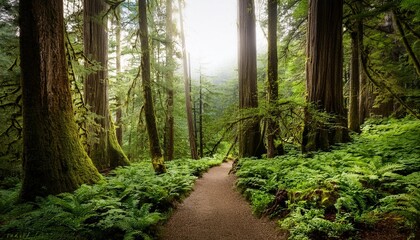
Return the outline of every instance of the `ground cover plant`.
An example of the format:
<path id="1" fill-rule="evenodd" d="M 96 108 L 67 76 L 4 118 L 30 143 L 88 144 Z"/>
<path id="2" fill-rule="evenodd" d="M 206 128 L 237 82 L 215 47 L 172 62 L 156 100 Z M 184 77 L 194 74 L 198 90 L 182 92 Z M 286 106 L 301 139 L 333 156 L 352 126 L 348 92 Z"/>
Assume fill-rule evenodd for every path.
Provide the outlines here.
<path id="1" fill-rule="evenodd" d="M 363 133 L 359 136 L 354 136 L 353 142 L 335 147 L 331 152 L 319 152 L 306 155 L 297 152 L 272 159 L 243 159 L 239 161 L 237 168 L 237 185 L 246 198 L 251 202 L 254 213 L 258 215 L 266 215 L 280 219 L 277 224 L 290 232 L 289 239 L 354 239 L 361 238 L 363 232 L 374 228 L 383 220 L 399 227 L 398 233 L 413 239 L 419 237 L 420 221 L 420 122 L 416 120 L 377 119 L 368 121 L 363 128 Z"/>
<path id="2" fill-rule="evenodd" d="M 152 239 L 156 236 L 156 225 L 168 218 L 174 203 L 181 200 L 192 190 L 195 179 L 212 166 L 220 164 L 222 157 L 218 158 L 206 158 L 199 160 L 175 160 L 167 163 L 168 172 L 160 175 L 155 174 L 149 161 L 132 164 L 128 167 L 122 167 L 113 171 L 101 182 L 92 186 L 83 185 L 73 193 L 64 193 L 57 196 L 49 196 L 45 198 L 39 198 L 34 202 L 15 205 L 19 190 L 19 184 L 15 185 L 19 181 L 9 180 L 9 186 L 15 186 L 5 190 L 0 190 L 0 236 L 12 239 Z"/>

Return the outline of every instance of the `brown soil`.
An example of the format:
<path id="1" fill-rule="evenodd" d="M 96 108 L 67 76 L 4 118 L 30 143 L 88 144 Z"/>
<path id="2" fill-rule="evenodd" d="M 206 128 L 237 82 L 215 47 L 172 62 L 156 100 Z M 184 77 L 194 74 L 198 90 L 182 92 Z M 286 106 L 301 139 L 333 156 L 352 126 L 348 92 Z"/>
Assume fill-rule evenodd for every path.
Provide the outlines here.
<path id="1" fill-rule="evenodd" d="M 264 219 L 259 219 L 252 215 L 251 207 L 234 188 L 235 176 L 227 174 L 231 168 L 232 163 L 223 163 L 221 166 L 210 169 L 208 173 L 204 174 L 202 178 L 197 180 L 194 190 L 188 198 L 181 204 L 178 207 L 166 225 L 162 228 L 161 237 L 162 240 L 208 240 L 212 239 L 217 240 L 253 240 L 262 239 L 266 240 L 277 239 L 286 239 L 285 235 L 276 229 L 275 222 Z"/>

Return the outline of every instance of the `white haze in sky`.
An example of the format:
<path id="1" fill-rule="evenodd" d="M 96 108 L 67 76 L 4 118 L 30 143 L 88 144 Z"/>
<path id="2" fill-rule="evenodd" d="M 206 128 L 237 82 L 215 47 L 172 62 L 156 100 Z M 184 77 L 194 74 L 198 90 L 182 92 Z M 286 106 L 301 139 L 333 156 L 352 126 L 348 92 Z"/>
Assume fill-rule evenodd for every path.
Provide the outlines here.
<path id="1" fill-rule="evenodd" d="M 191 60 L 193 79 L 198 77 L 200 66 L 202 73 L 208 76 L 213 75 L 219 72 L 221 68 L 225 69 L 227 64 L 232 66 L 233 70 L 237 68 L 237 0 L 186 0 L 184 19 L 187 50 L 190 54 Z M 257 46 L 265 45 L 265 39 L 259 26 L 257 24 Z"/>

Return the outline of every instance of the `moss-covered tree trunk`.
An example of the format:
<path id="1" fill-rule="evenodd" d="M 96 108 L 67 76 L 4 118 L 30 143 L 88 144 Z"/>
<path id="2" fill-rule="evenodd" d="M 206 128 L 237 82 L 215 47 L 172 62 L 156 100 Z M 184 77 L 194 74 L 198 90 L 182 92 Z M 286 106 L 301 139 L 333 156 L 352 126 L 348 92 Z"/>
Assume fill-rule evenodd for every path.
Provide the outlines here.
<path id="1" fill-rule="evenodd" d="M 360 132 L 359 109 L 359 87 L 360 83 L 359 58 L 359 41 L 358 32 L 359 31 L 355 30 L 350 33 L 351 41 L 351 69 L 350 76 L 349 99 L 349 106 L 348 121 L 348 125 L 349 129 L 355 132 Z"/>
<path id="2" fill-rule="evenodd" d="M 84 183 L 93 183 L 102 178 L 83 148 L 78 135 L 78 128 L 74 119 L 72 102 L 65 58 L 63 14 L 63 1 L 21 0 L 19 4 L 20 20 L 20 53 L 22 76 L 23 115 L 23 168 L 24 172 L 22 188 L 20 195 L 21 200 L 34 200 L 36 196 L 45 196 L 49 194 L 55 194 L 72 191 Z"/>
<path id="3" fill-rule="evenodd" d="M 239 40 L 238 67 L 239 89 L 239 109 L 243 110 L 258 107 L 257 75 L 256 62 L 256 39 L 255 16 L 254 0 L 238 0 L 238 30 Z M 260 131 L 259 121 L 253 118 L 251 119 L 240 123 L 238 135 L 239 135 L 239 156 L 244 157 L 261 156 L 264 151 L 264 147 Z"/>
<path id="4" fill-rule="evenodd" d="M 192 107 L 190 81 L 188 71 L 188 67 L 187 54 L 185 40 L 184 28 L 183 23 L 182 2 L 183 1 L 179 0 L 179 10 L 181 30 L 182 51 L 183 59 L 183 68 L 184 82 L 185 100 L 186 104 L 187 122 L 188 126 L 189 140 L 191 155 L 191 159 L 198 159 L 198 155 L 197 148 L 195 131 L 194 124 Z"/>
<path id="5" fill-rule="evenodd" d="M 307 84 L 307 102 L 313 106 L 315 110 L 331 114 L 328 120 L 320 121 L 319 118 L 314 116 L 315 112 L 307 108 L 305 112 L 305 123 L 303 135 L 302 147 L 303 151 L 326 150 L 334 143 L 345 142 L 349 140 L 346 116 L 343 101 L 342 77 L 343 65 L 342 32 L 343 4 L 343 0 L 310 0 L 309 5 L 306 72 Z"/>
<path id="6" fill-rule="evenodd" d="M 150 57 L 149 38 L 148 34 L 147 11 L 147 0 L 138 0 L 139 14 L 140 37 L 141 45 L 141 67 L 142 83 L 144 102 L 144 108 L 146 121 L 146 125 L 149 139 L 149 144 L 152 161 L 153 166 L 156 173 L 159 174 L 166 172 L 164 161 L 160 146 L 159 139 L 156 122 L 154 110 L 152 92 L 151 86 L 150 61 Z"/>
<path id="7" fill-rule="evenodd" d="M 108 38 L 106 30 L 107 17 L 104 15 L 107 7 L 105 1 L 101 0 L 84 0 L 84 52 L 90 61 L 95 61 L 101 64 L 101 69 L 93 73 L 88 74 L 85 79 L 85 102 L 90 108 L 91 112 L 97 115 L 96 122 L 101 128 L 90 127 L 89 130 L 95 132 L 97 136 L 97 142 L 94 143 L 87 147 L 89 156 L 91 157 L 95 165 L 99 170 L 103 170 L 120 166 L 128 165 L 129 161 L 118 143 L 115 132 L 110 133 L 111 119 L 109 114 L 108 97 L 108 75 L 107 71 L 108 57 Z M 85 65 L 90 66 L 89 61 Z"/>
<path id="8" fill-rule="evenodd" d="M 173 13 L 172 0 L 166 0 L 166 64 L 166 70 L 165 75 L 166 79 L 167 95 L 166 105 L 167 111 L 165 122 L 164 150 L 165 161 L 173 160 L 174 156 L 174 118 L 173 114 L 174 110 L 174 91 L 173 87 L 175 64 L 174 60 L 173 41 L 173 36 L 174 32 L 173 27 L 174 22 L 173 19 Z"/>
<path id="9" fill-rule="evenodd" d="M 277 44 L 277 0 L 268 0 L 267 6 L 268 20 L 268 56 L 267 75 L 268 79 L 267 88 L 267 97 L 271 108 L 275 108 L 278 98 L 278 67 Z M 274 111 L 270 111 L 270 117 L 267 124 L 267 157 L 272 158 L 278 155 L 284 154 L 283 144 L 279 143 L 276 147 L 276 141 L 279 141 L 280 128 L 278 122 L 273 114 Z"/>

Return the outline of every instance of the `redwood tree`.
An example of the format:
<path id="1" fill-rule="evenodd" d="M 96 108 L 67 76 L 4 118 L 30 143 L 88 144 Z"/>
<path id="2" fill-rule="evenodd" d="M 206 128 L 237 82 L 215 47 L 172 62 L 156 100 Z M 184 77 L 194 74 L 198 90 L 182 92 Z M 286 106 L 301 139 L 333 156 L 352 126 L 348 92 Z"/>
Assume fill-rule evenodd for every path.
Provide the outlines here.
<path id="1" fill-rule="evenodd" d="M 167 95 L 166 106 L 167 110 L 165 122 L 164 150 L 165 160 L 173 160 L 174 156 L 174 118 L 173 114 L 174 110 L 174 93 L 173 84 L 175 64 L 174 60 L 173 39 L 173 23 L 174 25 L 172 14 L 173 10 L 172 4 L 172 0 L 166 0 L 166 57 L 166 70 L 165 74 L 167 90 Z"/>
<path id="2" fill-rule="evenodd" d="M 238 0 L 238 29 L 239 41 L 238 66 L 239 88 L 239 110 L 245 110 L 251 108 L 258 108 L 257 78 L 256 57 L 256 38 L 255 15 L 254 0 Z M 262 142 L 259 124 L 258 120 L 254 118 L 249 118 L 251 119 L 241 121 L 239 129 L 239 157 L 246 157 L 259 156 L 265 151 Z"/>
<path id="3" fill-rule="evenodd" d="M 305 112 L 305 122 L 302 145 L 304 151 L 311 151 L 321 149 L 325 150 L 335 143 L 349 141 L 346 117 L 343 101 L 342 78 L 343 59 L 342 36 L 343 0 L 310 0 L 309 5 L 306 72 L 307 86 L 307 101 L 311 106 Z M 328 119 L 322 119 L 319 115 L 315 117 L 316 111 L 329 114 Z"/>
<path id="4" fill-rule="evenodd" d="M 155 115 L 154 110 L 152 92 L 151 86 L 150 61 L 150 56 L 149 39 L 147 17 L 147 0 L 138 0 L 139 14 L 140 37 L 141 45 L 141 67 L 142 83 L 144 102 L 144 106 L 147 130 L 149 138 L 149 142 L 150 152 L 154 169 L 157 174 L 160 174 L 166 172 L 164 161 L 160 146 Z"/>
<path id="5" fill-rule="evenodd" d="M 185 41 L 185 37 L 183 23 L 182 5 L 181 0 L 179 0 L 179 10 L 181 30 L 182 51 L 183 59 L 183 68 L 184 82 L 185 98 L 186 106 L 187 120 L 189 137 L 189 141 L 191 153 L 191 158 L 198 159 L 198 154 L 197 149 L 195 132 L 193 116 L 192 108 L 190 80 L 188 72 L 188 66 L 186 46 Z"/>
<path id="6" fill-rule="evenodd" d="M 351 44 L 351 63 L 349 95 L 349 102 L 348 125 L 349 129 L 356 132 L 360 132 L 361 118 L 361 107 L 360 109 L 361 95 L 360 86 L 362 82 L 363 74 L 361 67 L 361 60 L 360 45 L 363 41 L 363 30 L 362 21 L 360 14 L 362 9 L 362 5 L 361 0 L 356 0 L 356 5 L 352 8 L 353 12 L 355 18 L 353 22 L 350 30 Z"/>
<path id="7" fill-rule="evenodd" d="M 86 76 L 84 87 L 85 87 L 85 103 L 89 105 L 91 112 L 97 115 L 96 122 L 100 127 L 98 130 L 91 126 L 89 130 L 96 133 L 98 141 L 88 146 L 88 153 L 95 165 L 99 170 L 103 170 L 129 164 L 128 158 L 126 157 L 117 140 L 115 132 L 115 128 L 111 127 L 112 124 L 109 113 L 108 84 L 108 73 L 107 69 L 108 59 L 108 38 L 106 30 L 107 19 L 105 14 L 107 6 L 104 0 L 84 0 L 84 51 L 89 60 L 87 63 L 88 67 L 93 60 L 101 64 L 101 69 Z"/>
<path id="8" fill-rule="evenodd" d="M 351 69 L 350 76 L 349 99 L 349 104 L 348 125 L 349 129 L 356 132 L 360 132 L 359 108 L 359 86 L 360 81 L 359 60 L 359 40 L 357 31 L 353 31 L 350 33 L 351 41 Z"/>
<path id="9" fill-rule="evenodd" d="M 120 5 L 116 7 L 115 12 L 115 16 L 116 14 L 115 20 L 116 28 L 115 26 L 116 44 L 116 68 L 117 78 L 120 79 L 121 67 L 121 7 Z M 122 105 L 121 98 L 117 96 L 116 100 L 117 104 L 116 115 L 116 123 L 118 127 L 116 129 L 116 133 L 117 139 L 119 144 L 122 145 L 123 134 L 122 121 Z"/>
<path id="10" fill-rule="evenodd" d="M 22 78 L 23 113 L 23 168 L 24 172 L 23 181 L 20 197 L 23 200 L 34 200 L 36 196 L 42 196 L 75 190 L 79 186 L 84 183 L 93 183 L 98 181 L 101 177 L 83 148 L 78 135 L 78 128 L 75 122 L 73 111 L 70 88 L 66 65 L 64 45 L 63 1 L 21 0 L 19 4 L 20 22 L 20 54 Z"/>
<path id="11" fill-rule="evenodd" d="M 268 103 L 270 104 L 270 108 L 274 108 L 278 99 L 278 67 L 277 44 L 277 0 L 268 0 L 267 8 L 268 18 L 268 58 L 267 73 L 268 81 L 267 92 Z M 267 157 L 271 158 L 284 153 L 283 145 L 281 144 L 277 146 L 275 144 L 275 140 L 277 140 L 280 132 L 279 125 L 271 110 L 267 125 Z"/>

